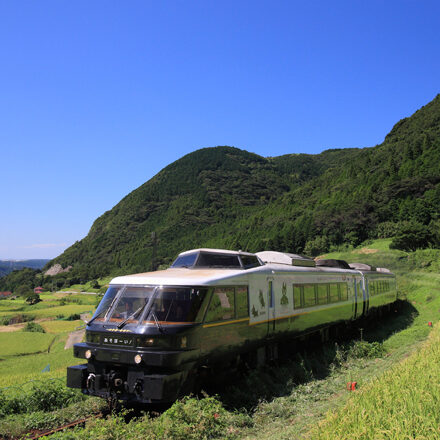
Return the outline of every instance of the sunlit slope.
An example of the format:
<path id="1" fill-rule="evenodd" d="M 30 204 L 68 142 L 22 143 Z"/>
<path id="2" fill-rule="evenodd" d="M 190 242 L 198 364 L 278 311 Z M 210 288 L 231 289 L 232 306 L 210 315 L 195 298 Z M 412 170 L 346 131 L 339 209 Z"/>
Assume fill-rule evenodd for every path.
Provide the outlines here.
<path id="1" fill-rule="evenodd" d="M 440 400 L 440 365 L 438 361 L 440 357 L 440 326 L 436 325 L 427 342 L 408 358 L 400 362 L 393 368 L 386 372 L 376 381 L 354 393 L 345 406 L 335 413 L 328 413 L 324 421 L 319 424 L 317 428 L 312 430 L 309 437 L 315 439 L 402 439 L 406 438 L 439 439 L 440 413 L 437 408 Z"/>

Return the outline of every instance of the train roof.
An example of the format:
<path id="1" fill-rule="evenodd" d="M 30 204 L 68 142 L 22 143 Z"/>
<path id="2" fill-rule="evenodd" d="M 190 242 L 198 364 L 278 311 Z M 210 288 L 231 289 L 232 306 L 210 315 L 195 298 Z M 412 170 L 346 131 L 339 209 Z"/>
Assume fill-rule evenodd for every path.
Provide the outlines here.
<path id="1" fill-rule="evenodd" d="M 291 266 L 314 267 L 316 265 L 314 260 L 310 258 L 297 254 L 285 253 L 273 251 L 263 251 L 255 254 L 262 261 L 266 264 L 274 263 L 277 264 L 283 264 Z"/>
<path id="2" fill-rule="evenodd" d="M 113 279 L 110 284 L 122 284 L 145 285 L 180 285 L 184 286 L 188 285 L 208 285 L 225 281 L 231 278 L 236 278 L 240 275 L 243 275 L 247 272 L 242 269 L 209 269 L 170 268 L 165 270 L 121 276 Z"/>
<path id="3" fill-rule="evenodd" d="M 351 263 L 349 264 L 350 268 L 355 269 L 353 270 L 368 271 L 376 271 L 376 269 L 375 267 L 368 264 L 362 263 L 358 263 L 354 262 L 356 263 Z"/>
<path id="4" fill-rule="evenodd" d="M 165 270 L 120 276 L 113 279 L 109 284 L 146 285 L 162 285 L 189 286 L 194 285 L 203 286 L 235 283 L 240 284 L 247 284 L 251 273 L 271 274 L 278 273 L 343 273 L 355 273 L 362 269 L 355 267 L 349 267 L 347 263 L 343 264 L 335 260 L 317 260 L 325 263 L 315 266 L 315 261 L 309 258 L 300 255 L 270 251 L 259 252 L 255 254 L 246 252 L 217 249 L 199 248 L 180 253 L 178 257 L 200 252 L 204 252 L 222 255 L 247 255 L 256 257 L 263 263 L 258 266 L 248 268 L 240 267 L 171 267 Z M 390 273 L 388 269 L 378 267 L 377 272 Z"/>

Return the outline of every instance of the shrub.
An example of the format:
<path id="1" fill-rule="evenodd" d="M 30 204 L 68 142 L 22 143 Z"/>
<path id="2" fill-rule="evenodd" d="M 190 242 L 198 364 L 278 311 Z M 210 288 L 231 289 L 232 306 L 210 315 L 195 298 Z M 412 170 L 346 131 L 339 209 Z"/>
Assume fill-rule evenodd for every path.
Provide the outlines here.
<path id="1" fill-rule="evenodd" d="M 197 439 L 201 439 L 201 432 L 207 438 L 213 438 L 224 435 L 224 431 L 228 423 L 228 413 L 219 401 L 213 397 L 208 397 L 201 399 L 187 397 L 173 404 L 162 416 L 158 428 L 159 438 L 164 437 L 178 440 Z"/>
<path id="2" fill-rule="evenodd" d="M 66 320 L 71 321 L 77 320 L 81 319 L 80 314 L 74 313 L 76 314 L 72 314 L 66 318 Z"/>
<path id="3" fill-rule="evenodd" d="M 39 295 L 35 293 L 32 294 L 26 297 L 26 303 L 30 304 L 28 305 L 32 305 L 36 304 L 41 301 L 41 299 Z"/>
<path id="4" fill-rule="evenodd" d="M 348 351 L 348 358 L 354 358 L 352 359 L 363 358 L 377 358 L 385 356 L 386 351 L 382 343 L 374 342 L 370 343 L 366 341 L 355 341 Z"/>
<path id="5" fill-rule="evenodd" d="M 98 281 L 96 280 L 92 280 L 90 283 L 91 288 L 95 289 L 99 289 L 101 287 Z"/>
<path id="6" fill-rule="evenodd" d="M 26 326 L 23 329 L 24 332 L 34 332 L 45 333 L 45 329 L 39 324 L 35 322 L 27 322 Z"/>
<path id="7" fill-rule="evenodd" d="M 36 411 L 52 411 L 86 399 L 79 391 L 68 388 L 58 380 L 46 380 L 33 383 L 32 387 L 26 391 L 22 390 L 18 393 L 7 394 L 0 389 L 0 416 L 4 416 L 10 414 L 28 413 Z"/>

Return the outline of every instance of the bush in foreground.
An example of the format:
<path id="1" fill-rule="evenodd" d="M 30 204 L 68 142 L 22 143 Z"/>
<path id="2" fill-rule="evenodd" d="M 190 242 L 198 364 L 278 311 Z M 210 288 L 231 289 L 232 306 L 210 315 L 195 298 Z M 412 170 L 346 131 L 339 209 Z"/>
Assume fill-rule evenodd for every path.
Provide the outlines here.
<path id="1" fill-rule="evenodd" d="M 52 411 L 56 409 L 65 407 L 73 403 L 84 400 L 86 397 L 76 390 L 67 387 L 59 380 L 44 380 L 33 383 L 29 390 L 13 389 L 12 388 L 0 390 L 0 417 L 12 414 L 28 413 L 36 411 Z"/>
<path id="2" fill-rule="evenodd" d="M 99 419 L 89 422 L 85 429 L 76 429 L 72 431 L 53 435 L 50 439 L 65 440 L 87 440 L 91 438 L 95 440 L 126 439 L 165 440 L 200 440 L 220 438 L 225 439 L 235 439 L 241 427 L 250 425 L 250 418 L 245 415 L 228 412 L 216 398 L 210 397 L 200 399 L 188 397 L 174 403 L 172 407 L 160 416 L 154 419 L 146 415 L 142 417 L 133 419 L 126 424 L 125 414 L 114 415 L 106 419 Z"/>

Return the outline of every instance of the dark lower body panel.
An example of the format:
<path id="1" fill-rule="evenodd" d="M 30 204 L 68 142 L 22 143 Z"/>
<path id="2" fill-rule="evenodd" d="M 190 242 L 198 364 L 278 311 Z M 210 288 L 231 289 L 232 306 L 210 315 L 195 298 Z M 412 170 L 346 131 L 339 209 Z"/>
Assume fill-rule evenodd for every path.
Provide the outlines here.
<path id="1" fill-rule="evenodd" d="M 139 403 L 172 402 L 179 397 L 179 393 L 188 375 L 188 371 L 172 372 L 168 374 L 147 374 L 144 370 L 131 367 L 118 367 L 114 365 L 85 364 L 69 367 L 67 370 L 67 386 L 73 388 L 77 388 L 81 389 L 83 393 L 104 398 L 116 397 L 121 400 Z"/>

